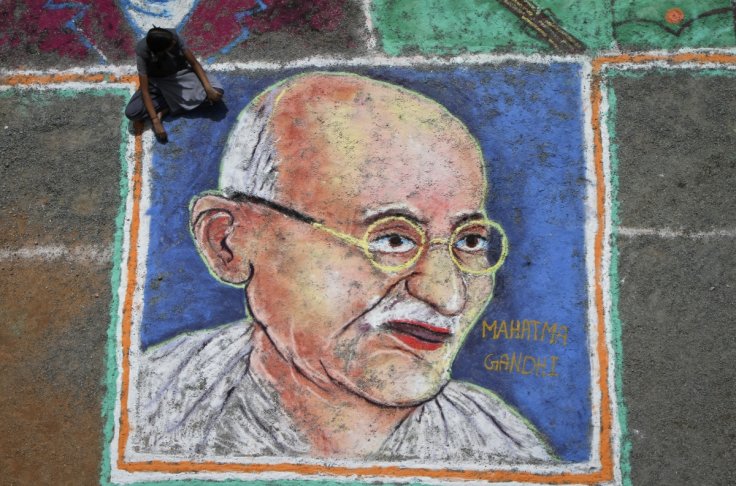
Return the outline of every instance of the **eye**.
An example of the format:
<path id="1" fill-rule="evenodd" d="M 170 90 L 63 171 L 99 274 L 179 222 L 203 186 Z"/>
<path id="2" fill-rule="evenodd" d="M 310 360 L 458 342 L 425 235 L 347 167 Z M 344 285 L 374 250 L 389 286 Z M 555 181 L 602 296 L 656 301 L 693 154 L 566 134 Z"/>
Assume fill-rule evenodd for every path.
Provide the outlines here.
<path id="1" fill-rule="evenodd" d="M 403 253 L 414 250 L 417 246 L 417 245 L 412 239 L 402 235 L 393 233 L 378 237 L 369 242 L 369 250 L 373 252 L 388 253 Z"/>
<path id="2" fill-rule="evenodd" d="M 467 234 L 455 242 L 454 246 L 459 250 L 465 252 L 483 252 L 487 250 L 488 246 L 488 241 L 484 235 L 476 234 Z"/>

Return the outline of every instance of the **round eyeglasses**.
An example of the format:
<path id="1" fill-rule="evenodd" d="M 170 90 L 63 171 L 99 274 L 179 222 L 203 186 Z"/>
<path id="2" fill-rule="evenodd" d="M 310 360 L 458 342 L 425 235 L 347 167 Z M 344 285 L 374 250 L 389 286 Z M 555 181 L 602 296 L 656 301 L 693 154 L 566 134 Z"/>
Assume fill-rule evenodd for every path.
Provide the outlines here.
<path id="1" fill-rule="evenodd" d="M 503 263 L 508 253 L 508 242 L 505 232 L 499 224 L 492 220 L 482 219 L 469 221 L 457 227 L 448 239 L 438 238 L 428 240 L 425 231 L 413 221 L 401 216 L 389 216 L 376 221 L 368 227 L 362 238 L 357 238 L 333 229 L 317 222 L 313 223 L 315 227 L 361 249 L 375 267 L 390 274 L 404 271 L 415 265 L 422 254 L 434 245 L 446 245 L 452 260 L 462 272 L 476 275 L 491 274 L 498 270 Z"/>
<path id="2" fill-rule="evenodd" d="M 376 268 L 388 273 L 400 273 L 413 267 L 424 253 L 436 245 L 445 245 L 454 264 L 463 272 L 474 275 L 494 274 L 503 264 L 507 256 L 509 248 L 508 240 L 505 232 L 498 222 L 487 219 L 474 219 L 461 224 L 454 230 L 449 238 L 436 238 L 429 240 L 423 228 L 413 221 L 403 216 L 389 216 L 381 218 L 370 224 L 360 239 L 325 225 L 310 217 L 291 208 L 254 196 L 237 194 L 230 199 L 247 201 L 267 206 L 287 216 L 300 220 L 345 242 L 360 249 Z"/>

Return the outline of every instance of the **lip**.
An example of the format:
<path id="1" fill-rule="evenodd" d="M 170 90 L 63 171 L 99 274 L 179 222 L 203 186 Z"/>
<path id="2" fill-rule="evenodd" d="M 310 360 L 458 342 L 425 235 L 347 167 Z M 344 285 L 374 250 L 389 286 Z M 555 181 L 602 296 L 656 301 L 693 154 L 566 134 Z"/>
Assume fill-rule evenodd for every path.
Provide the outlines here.
<path id="1" fill-rule="evenodd" d="M 434 326 L 426 322 L 404 319 L 399 320 L 392 320 L 384 323 L 383 327 L 401 341 L 414 349 L 431 351 L 438 349 L 444 345 L 452 336 L 450 329 L 441 327 Z"/>

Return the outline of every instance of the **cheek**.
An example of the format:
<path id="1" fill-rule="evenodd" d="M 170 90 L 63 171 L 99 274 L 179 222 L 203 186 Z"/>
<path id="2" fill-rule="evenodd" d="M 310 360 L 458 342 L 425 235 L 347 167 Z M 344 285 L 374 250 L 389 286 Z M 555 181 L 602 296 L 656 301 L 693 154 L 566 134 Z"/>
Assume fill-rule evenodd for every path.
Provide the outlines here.
<path id="1" fill-rule="evenodd" d="M 254 276 L 248 288 L 249 303 L 255 316 L 275 332 L 283 334 L 290 333 L 297 341 L 314 344 L 332 335 L 337 330 L 363 313 L 385 293 L 387 284 L 384 276 L 377 273 L 360 251 L 344 245 L 304 243 L 298 247 L 285 248 L 269 253 L 268 257 L 256 262 Z"/>
<path id="2" fill-rule="evenodd" d="M 486 306 L 490 301 L 493 294 L 494 286 L 494 277 L 488 276 L 487 277 L 480 276 L 473 277 L 466 283 L 467 299 L 464 315 L 469 318 L 475 320 L 480 312 L 482 312 Z"/>

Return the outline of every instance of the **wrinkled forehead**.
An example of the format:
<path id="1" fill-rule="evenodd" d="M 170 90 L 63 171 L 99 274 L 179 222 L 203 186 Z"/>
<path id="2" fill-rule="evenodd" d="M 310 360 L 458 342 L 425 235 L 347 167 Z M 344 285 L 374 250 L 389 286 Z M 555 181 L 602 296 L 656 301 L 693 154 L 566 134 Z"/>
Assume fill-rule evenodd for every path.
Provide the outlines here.
<path id="1" fill-rule="evenodd" d="M 275 197 L 305 212 L 343 219 L 354 219 L 389 206 L 405 206 L 426 218 L 441 218 L 482 208 L 485 191 L 485 178 L 482 158 L 477 144 L 464 125 L 438 104 L 416 94 L 387 85 L 355 79 L 333 83 L 328 79 L 285 92 L 274 112 L 273 126 L 280 163 Z"/>

